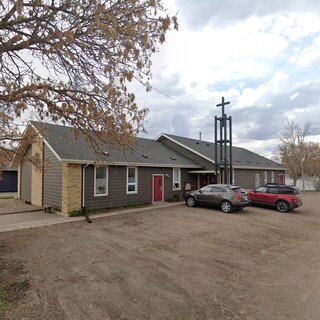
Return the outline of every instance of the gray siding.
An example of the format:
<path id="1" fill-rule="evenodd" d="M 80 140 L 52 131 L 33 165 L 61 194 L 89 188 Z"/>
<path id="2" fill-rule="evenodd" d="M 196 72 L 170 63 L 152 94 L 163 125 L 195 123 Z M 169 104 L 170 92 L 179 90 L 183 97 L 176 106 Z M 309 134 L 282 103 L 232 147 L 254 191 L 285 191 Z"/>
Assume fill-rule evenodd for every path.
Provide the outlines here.
<path id="1" fill-rule="evenodd" d="M 267 181 L 268 183 L 272 182 L 272 172 L 274 172 L 274 183 L 279 183 L 279 174 L 284 174 L 285 172 L 284 170 L 278 171 L 280 170 L 274 171 L 276 170 L 261 170 L 241 169 L 235 169 L 234 172 L 234 184 L 243 186 L 245 188 L 254 188 L 255 186 L 255 175 L 259 173 L 260 179 L 260 185 L 264 185 L 264 172 L 267 172 Z"/>
<path id="2" fill-rule="evenodd" d="M 94 166 L 90 166 L 86 168 L 85 181 L 85 205 L 87 210 L 92 210 L 117 207 L 137 203 L 152 203 L 153 175 L 156 174 L 162 174 L 164 178 L 164 201 L 171 200 L 174 196 L 181 200 L 183 199 L 183 186 L 185 182 L 189 182 L 196 186 L 196 176 L 188 174 L 189 169 L 181 169 L 181 180 L 182 188 L 178 191 L 173 191 L 172 168 L 160 168 L 138 167 L 138 193 L 134 194 L 126 194 L 126 166 L 109 166 L 108 173 L 109 180 L 108 183 L 108 196 L 94 197 Z M 168 174 L 168 178 L 164 177 Z"/>
<path id="3" fill-rule="evenodd" d="M 44 145 L 44 161 L 43 184 L 43 206 L 51 206 L 60 211 L 61 209 L 61 201 L 62 193 L 61 195 L 62 183 L 62 167 L 60 162 L 46 145 Z"/>
<path id="4" fill-rule="evenodd" d="M 205 170 L 215 170 L 215 164 L 212 163 L 199 156 L 183 147 L 167 139 L 166 139 L 161 142 L 164 144 L 188 158 L 196 162 L 201 165 L 204 169 Z M 213 159 L 214 158 L 214 154 L 212 154 Z"/>
<path id="5" fill-rule="evenodd" d="M 32 146 L 30 145 L 27 150 L 25 156 L 26 156 L 26 160 L 23 161 L 21 165 L 21 194 L 20 196 L 21 200 L 27 201 L 31 201 L 31 183 L 32 175 L 31 177 L 32 166 L 31 162 L 27 160 L 31 158 L 32 156 Z"/>

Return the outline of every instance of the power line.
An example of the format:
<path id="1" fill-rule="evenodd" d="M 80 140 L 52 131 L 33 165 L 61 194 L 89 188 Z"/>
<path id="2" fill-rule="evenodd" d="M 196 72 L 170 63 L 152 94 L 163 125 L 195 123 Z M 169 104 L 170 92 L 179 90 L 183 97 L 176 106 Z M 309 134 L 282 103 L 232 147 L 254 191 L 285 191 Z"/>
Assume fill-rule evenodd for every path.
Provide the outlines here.
<path id="1" fill-rule="evenodd" d="M 156 91 L 164 96 L 177 103 L 192 111 L 205 118 L 207 118 L 212 120 L 214 119 L 208 116 L 206 116 L 195 110 L 183 103 L 168 95 L 156 88 L 152 86 L 152 89 Z"/>

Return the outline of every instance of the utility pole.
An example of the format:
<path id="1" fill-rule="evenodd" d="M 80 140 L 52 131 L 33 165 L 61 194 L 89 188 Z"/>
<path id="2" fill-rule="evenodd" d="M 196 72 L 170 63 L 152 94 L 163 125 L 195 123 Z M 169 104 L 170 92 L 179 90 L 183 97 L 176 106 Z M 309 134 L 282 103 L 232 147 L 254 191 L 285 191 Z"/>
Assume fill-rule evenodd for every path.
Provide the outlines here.
<path id="1" fill-rule="evenodd" d="M 222 114 L 219 118 L 215 115 L 215 156 L 216 174 L 219 168 L 221 173 L 222 183 L 231 184 L 233 183 L 232 164 L 232 117 L 227 117 L 224 107 L 231 102 L 225 102 L 224 97 L 222 97 L 222 103 L 215 105 L 218 107 L 222 107 Z M 218 123 L 219 125 L 219 137 L 218 134 Z"/>

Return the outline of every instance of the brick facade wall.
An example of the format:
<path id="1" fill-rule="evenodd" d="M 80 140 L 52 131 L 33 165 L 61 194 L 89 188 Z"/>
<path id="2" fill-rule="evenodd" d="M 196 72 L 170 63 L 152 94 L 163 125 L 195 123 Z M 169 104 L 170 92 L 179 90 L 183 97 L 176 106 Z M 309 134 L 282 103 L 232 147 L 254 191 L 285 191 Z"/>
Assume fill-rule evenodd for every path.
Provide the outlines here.
<path id="1" fill-rule="evenodd" d="M 18 171 L 17 176 L 17 199 L 19 199 L 20 201 L 21 197 L 21 163 L 19 163 L 17 167 L 17 173 Z"/>
<path id="2" fill-rule="evenodd" d="M 77 210 L 81 210 L 81 193 L 82 189 L 81 187 L 82 183 L 81 178 L 82 180 L 82 166 L 77 164 L 62 163 L 62 212 L 67 214 L 69 212 Z"/>
<path id="3" fill-rule="evenodd" d="M 32 166 L 31 175 L 32 186 L 31 193 L 31 203 L 34 205 L 38 206 L 42 206 L 43 182 L 43 170 L 42 166 L 43 158 L 43 142 L 40 140 L 36 141 L 38 142 L 33 143 L 32 148 L 32 159 L 37 162 L 37 165 L 33 164 Z"/>

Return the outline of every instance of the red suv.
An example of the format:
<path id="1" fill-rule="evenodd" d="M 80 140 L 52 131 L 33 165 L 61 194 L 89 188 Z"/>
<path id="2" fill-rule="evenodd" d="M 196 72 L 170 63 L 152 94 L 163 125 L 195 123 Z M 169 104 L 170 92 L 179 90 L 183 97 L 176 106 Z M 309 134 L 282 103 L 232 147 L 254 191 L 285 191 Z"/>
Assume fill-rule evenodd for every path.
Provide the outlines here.
<path id="1" fill-rule="evenodd" d="M 302 206 L 302 199 L 301 194 L 299 188 L 293 186 L 279 185 L 268 185 L 260 186 L 253 190 L 247 190 L 252 205 L 259 205 L 275 207 L 278 211 L 283 212 L 287 212 L 295 208 Z"/>

